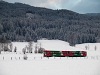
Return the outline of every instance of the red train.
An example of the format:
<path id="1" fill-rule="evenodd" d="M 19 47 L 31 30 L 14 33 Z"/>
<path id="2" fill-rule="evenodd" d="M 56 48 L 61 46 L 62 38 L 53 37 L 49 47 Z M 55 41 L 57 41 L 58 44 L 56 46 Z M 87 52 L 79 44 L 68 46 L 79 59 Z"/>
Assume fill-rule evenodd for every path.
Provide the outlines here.
<path id="1" fill-rule="evenodd" d="M 44 57 L 86 57 L 87 56 L 87 52 L 85 51 L 55 51 L 45 50 L 44 53 Z"/>

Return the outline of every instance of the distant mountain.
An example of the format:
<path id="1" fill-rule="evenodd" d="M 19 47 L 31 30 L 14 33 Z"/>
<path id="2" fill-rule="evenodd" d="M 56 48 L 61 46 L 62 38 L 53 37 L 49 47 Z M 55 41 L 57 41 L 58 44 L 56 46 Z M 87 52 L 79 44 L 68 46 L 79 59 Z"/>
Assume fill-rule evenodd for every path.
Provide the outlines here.
<path id="1" fill-rule="evenodd" d="M 46 8 L 36 7 L 25 4 L 19 3 L 9 3 L 4 1 L 0 1 L 0 39 L 2 39 L 14 41 L 37 41 L 37 40 L 42 38 L 53 39 L 58 39 L 62 40 L 67 41 L 72 45 L 75 45 L 77 43 L 89 43 L 100 42 L 100 16 L 93 16 L 85 14 L 81 14 L 68 10 L 63 9 L 59 10 L 54 10 Z"/>

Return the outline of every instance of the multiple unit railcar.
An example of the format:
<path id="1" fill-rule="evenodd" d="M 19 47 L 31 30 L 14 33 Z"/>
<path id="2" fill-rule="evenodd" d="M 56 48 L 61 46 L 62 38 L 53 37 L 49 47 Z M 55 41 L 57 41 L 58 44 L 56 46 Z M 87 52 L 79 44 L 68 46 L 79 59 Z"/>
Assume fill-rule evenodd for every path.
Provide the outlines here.
<path id="1" fill-rule="evenodd" d="M 85 51 L 55 51 L 45 50 L 44 53 L 44 57 L 86 57 L 87 56 L 87 52 Z"/>

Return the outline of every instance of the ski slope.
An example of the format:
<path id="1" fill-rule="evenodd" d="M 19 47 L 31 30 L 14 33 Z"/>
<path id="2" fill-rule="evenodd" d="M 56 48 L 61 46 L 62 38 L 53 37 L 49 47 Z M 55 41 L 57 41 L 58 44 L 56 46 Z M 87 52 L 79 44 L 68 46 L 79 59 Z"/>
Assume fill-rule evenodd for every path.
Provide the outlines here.
<path id="1" fill-rule="evenodd" d="M 92 43 L 78 44 L 74 47 L 69 46 L 69 43 L 65 42 L 66 41 L 56 40 L 38 40 L 38 42 L 37 43 L 33 43 L 33 52 L 35 49 L 35 45 L 40 46 L 47 50 L 66 50 L 77 51 L 75 50 L 79 51 L 82 50 L 87 51 L 88 56 L 86 57 L 77 57 L 79 58 L 75 57 L 74 58 L 72 57 L 53 57 L 47 58 L 42 56 L 44 55 L 40 54 L 27 54 L 28 58 L 28 60 L 23 60 L 23 56 L 22 49 L 27 45 L 29 44 L 26 42 L 13 42 L 13 50 L 16 45 L 17 49 L 17 53 L 11 52 L 13 53 L 6 52 L 2 52 L 0 55 L 0 75 L 100 75 L 100 70 L 99 72 L 100 68 L 100 46 L 99 48 L 100 44 L 98 43 Z M 86 50 L 85 46 L 88 46 L 88 49 Z M 95 46 L 97 47 L 95 51 Z M 4 56 L 4 60 L 3 58 Z"/>

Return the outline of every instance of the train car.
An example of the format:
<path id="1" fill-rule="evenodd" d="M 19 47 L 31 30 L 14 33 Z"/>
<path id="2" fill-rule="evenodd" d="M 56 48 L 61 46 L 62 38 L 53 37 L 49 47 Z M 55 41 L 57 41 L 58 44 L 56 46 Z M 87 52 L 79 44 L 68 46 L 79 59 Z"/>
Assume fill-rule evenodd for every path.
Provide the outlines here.
<path id="1" fill-rule="evenodd" d="M 87 56 L 87 52 L 85 51 L 55 51 L 45 50 L 44 53 L 44 57 L 86 57 Z"/>

